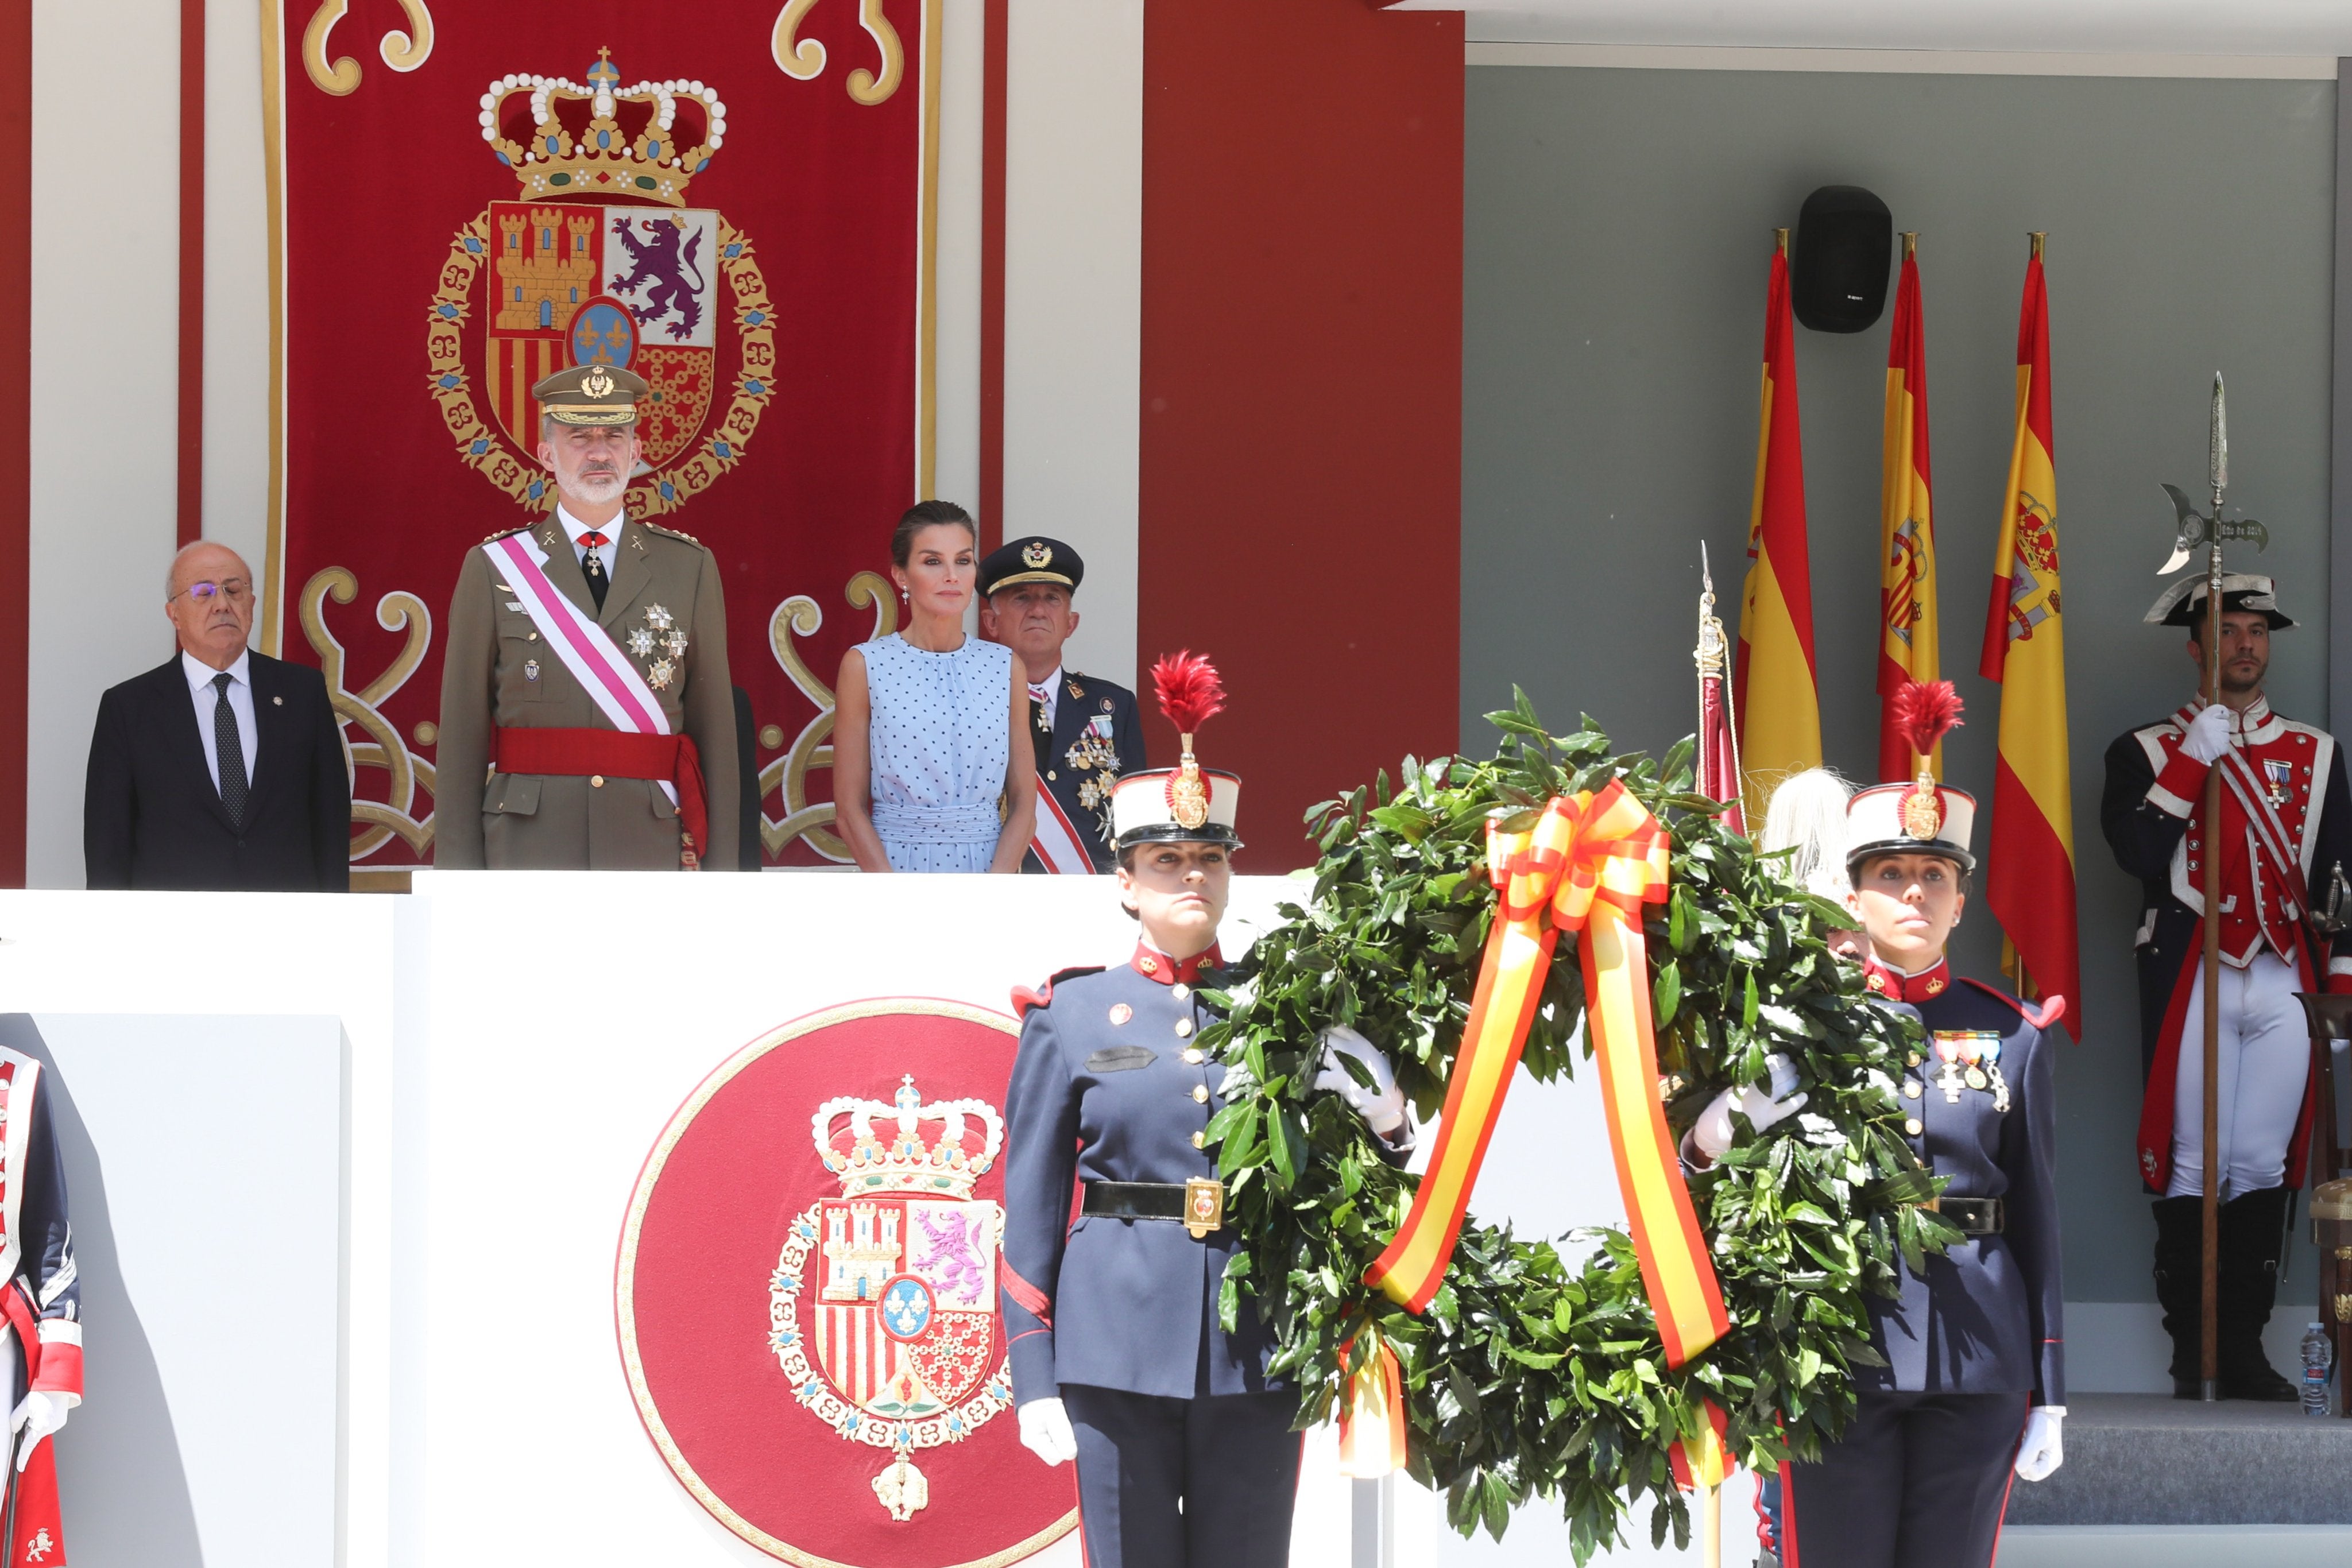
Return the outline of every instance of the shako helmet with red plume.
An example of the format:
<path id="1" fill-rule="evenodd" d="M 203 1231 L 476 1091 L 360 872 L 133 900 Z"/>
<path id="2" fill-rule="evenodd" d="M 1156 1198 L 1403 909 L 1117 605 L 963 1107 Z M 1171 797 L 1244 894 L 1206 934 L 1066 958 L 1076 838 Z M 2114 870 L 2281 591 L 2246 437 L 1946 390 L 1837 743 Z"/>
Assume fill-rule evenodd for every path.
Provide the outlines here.
<path id="1" fill-rule="evenodd" d="M 1112 795 L 1113 847 L 1118 850 L 1150 841 L 1198 841 L 1241 847 L 1235 830 L 1240 779 L 1233 773 L 1200 767 L 1194 752 L 1195 735 L 1207 719 L 1223 710 L 1225 693 L 1220 675 L 1206 656 L 1182 651 L 1158 660 L 1150 673 L 1160 710 L 1180 734 L 1181 755 L 1179 767 L 1127 773 L 1120 778 Z"/>
<path id="2" fill-rule="evenodd" d="M 1969 793 L 1939 784 L 1931 767 L 1937 745 L 1950 731 L 1961 726 L 1962 702 L 1951 682 L 1906 682 L 1895 695 L 1893 717 L 1921 765 L 1917 775 L 1912 781 L 1877 785 L 1856 792 L 1849 802 L 1847 865 L 1850 873 L 1867 859 L 1884 854 L 1925 853 L 1940 856 L 1970 872 L 1977 863 L 1969 848 L 1976 802 Z"/>

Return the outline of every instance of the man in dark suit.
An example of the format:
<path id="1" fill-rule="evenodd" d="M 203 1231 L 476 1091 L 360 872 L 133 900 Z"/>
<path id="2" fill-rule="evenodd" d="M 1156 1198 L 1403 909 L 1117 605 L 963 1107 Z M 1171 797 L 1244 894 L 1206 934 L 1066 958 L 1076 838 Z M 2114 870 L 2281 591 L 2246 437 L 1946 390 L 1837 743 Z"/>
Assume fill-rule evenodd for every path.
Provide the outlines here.
<path id="1" fill-rule="evenodd" d="M 92 888 L 348 892 L 351 805 L 349 774 L 340 732 L 320 673 L 248 650 L 255 592 L 250 571 L 235 551 L 201 541 L 180 551 L 168 573 L 165 608 L 181 649 L 167 664 L 108 690 L 102 696 L 88 765 L 84 829 L 87 883 Z"/>
<path id="2" fill-rule="evenodd" d="M 1030 690 L 1030 739 L 1035 749 L 1042 831 L 1046 826 L 1045 795 L 1050 795 L 1096 873 L 1113 870 L 1109 829 L 1111 792 L 1119 777 L 1148 767 L 1134 694 L 1126 687 L 1064 667 L 1063 648 L 1080 622 L 1072 601 L 1085 570 L 1079 554 L 1059 540 L 1033 536 L 1010 541 L 985 558 L 980 571 L 982 637 L 1012 648 L 1024 665 Z M 1034 846 L 1023 862 L 1024 873 L 1049 871 Z"/>

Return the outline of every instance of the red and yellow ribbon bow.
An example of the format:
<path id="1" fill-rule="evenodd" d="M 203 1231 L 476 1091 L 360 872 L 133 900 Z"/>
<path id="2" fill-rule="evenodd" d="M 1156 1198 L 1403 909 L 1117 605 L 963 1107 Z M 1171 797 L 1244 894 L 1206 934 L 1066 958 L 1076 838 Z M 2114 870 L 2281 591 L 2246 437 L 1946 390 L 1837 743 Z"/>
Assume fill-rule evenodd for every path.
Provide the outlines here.
<path id="1" fill-rule="evenodd" d="M 1366 1281 L 1416 1314 L 1435 1296 L 1456 1241 L 1481 1163 L 1530 1026 L 1559 932 L 1579 930 L 1593 1059 L 1600 1071 L 1615 1166 L 1645 1286 L 1670 1364 L 1679 1366 L 1728 1332 L 1727 1314 L 1679 1166 L 1661 1103 L 1641 905 L 1666 900 L 1670 836 L 1621 782 L 1600 790 L 1554 798 L 1526 832 L 1488 831 L 1488 870 L 1500 896 L 1465 1037 L 1453 1068 L 1440 1134 L 1404 1226 L 1367 1272 Z"/>

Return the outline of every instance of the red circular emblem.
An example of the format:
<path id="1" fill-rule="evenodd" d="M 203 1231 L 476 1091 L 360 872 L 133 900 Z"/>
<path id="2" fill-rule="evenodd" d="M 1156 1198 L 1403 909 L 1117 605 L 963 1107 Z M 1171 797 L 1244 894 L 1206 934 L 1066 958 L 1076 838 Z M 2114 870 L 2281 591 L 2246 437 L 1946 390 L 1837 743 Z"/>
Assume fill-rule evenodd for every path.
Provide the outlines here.
<path id="1" fill-rule="evenodd" d="M 624 1367 L 647 1434 L 679 1482 L 736 1536 L 803 1568 L 1002 1568 L 1042 1549 L 1076 1525 L 1073 1472 L 1044 1466 L 1019 1445 L 997 1302 L 1003 1212 L 1003 1100 L 1017 1046 L 1017 1026 L 1003 1015 L 953 1002 L 891 998 L 838 1007 L 776 1029 L 720 1064 L 677 1112 L 647 1158 L 625 1218 L 616 1270 L 616 1318 Z"/>

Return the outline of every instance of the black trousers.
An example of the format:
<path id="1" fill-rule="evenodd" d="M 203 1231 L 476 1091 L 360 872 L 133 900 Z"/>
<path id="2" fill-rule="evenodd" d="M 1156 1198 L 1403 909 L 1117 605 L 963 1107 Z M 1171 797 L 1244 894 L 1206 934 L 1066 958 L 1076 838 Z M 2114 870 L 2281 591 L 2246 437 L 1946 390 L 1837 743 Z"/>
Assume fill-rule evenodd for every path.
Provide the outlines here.
<path id="1" fill-rule="evenodd" d="M 1785 1471 L 1780 1539 L 1782 1568 L 1986 1568 L 1991 1563 L 2030 1398 L 2028 1395 L 1862 1392 L 1854 1419 L 1841 1440 L 1825 1447 L 1821 1461 L 1791 1463 Z"/>
<path id="2" fill-rule="evenodd" d="M 1076 1438 L 1081 1521 L 1087 1568 L 1286 1568 L 1300 1459 L 1300 1435 L 1290 1427 L 1297 1411 L 1297 1395 L 1288 1392 L 1180 1399 L 1066 1384 L 1060 1391 Z"/>

